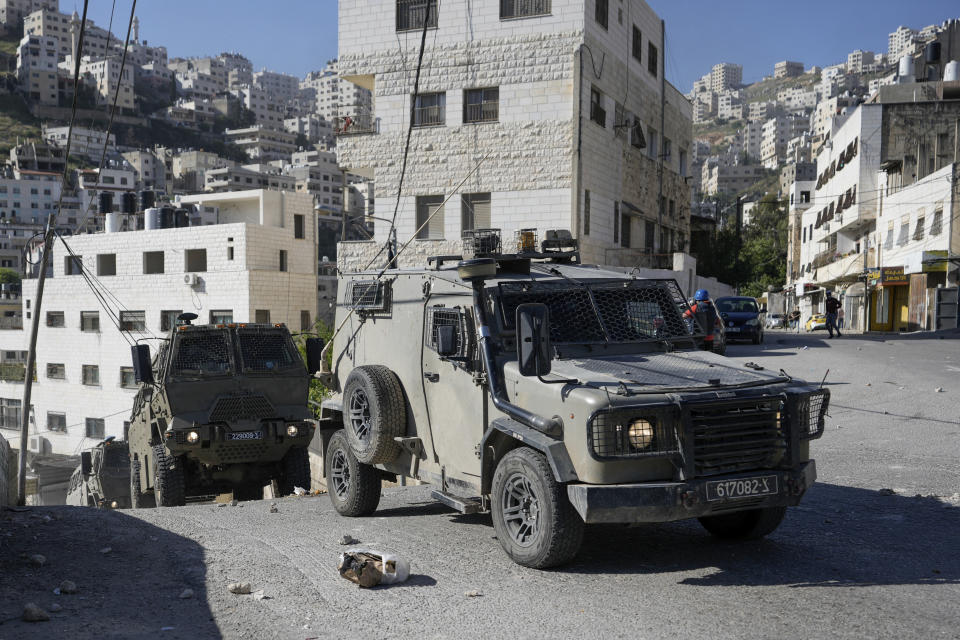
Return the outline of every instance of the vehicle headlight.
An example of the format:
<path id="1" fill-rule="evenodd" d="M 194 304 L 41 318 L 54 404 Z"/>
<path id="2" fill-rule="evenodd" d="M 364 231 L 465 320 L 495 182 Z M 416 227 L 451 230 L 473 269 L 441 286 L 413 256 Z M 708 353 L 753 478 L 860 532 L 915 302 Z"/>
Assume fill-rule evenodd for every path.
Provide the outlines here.
<path id="1" fill-rule="evenodd" d="M 755 318 L 753 319 L 748 319 L 745 323 L 745 325 L 750 326 L 756 326 L 759 324 L 759 320 Z"/>
<path id="2" fill-rule="evenodd" d="M 298 429 L 297 425 L 288 425 L 287 428 L 287 435 L 291 437 L 295 437 L 298 433 Z"/>
<path id="3" fill-rule="evenodd" d="M 635 419 L 630 423 L 627 434 L 630 448 L 636 451 L 642 451 L 651 448 L 654 442 L 654 425 L 651 421 L 644 419 Z"/>
<path id="4" fill-rule="evenodd" d="M 190 431 L 187 436 L 187 442 L 191 444 L 196 444 L 199 440 L 199 434 L 195 431 Z"/>

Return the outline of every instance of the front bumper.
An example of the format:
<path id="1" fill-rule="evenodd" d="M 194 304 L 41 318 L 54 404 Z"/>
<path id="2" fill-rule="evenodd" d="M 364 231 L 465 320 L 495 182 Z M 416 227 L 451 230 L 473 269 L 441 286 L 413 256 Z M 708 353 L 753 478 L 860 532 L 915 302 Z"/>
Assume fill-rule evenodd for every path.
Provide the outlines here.
<path id="1" fill-rule="evenodd" d="M 568 494 L 571 503 L 586 523 L 623 523 L 664 522 L 758 508 L 797 505 L 806 491 L 816 480 L 815 461 L 810 460 L 794 470 L 782 471 L 763 471 L 698 479 L 687 482 L 674 482 L 608 485 L 571 484 L 567 486 Z M 770 475 L 778 476 L 778 493 L 773 495 L 713 501 L 707 501 L 706 487 L 707 481 L 743 479 Z"/>

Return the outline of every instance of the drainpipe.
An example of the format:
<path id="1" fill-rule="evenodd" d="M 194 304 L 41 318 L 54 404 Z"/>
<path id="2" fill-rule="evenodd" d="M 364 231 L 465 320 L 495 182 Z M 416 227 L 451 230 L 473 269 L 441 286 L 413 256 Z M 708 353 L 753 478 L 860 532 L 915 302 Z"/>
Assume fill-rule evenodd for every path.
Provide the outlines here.
<path id="1" fill-rule="evenodd" d="M 582 178 L 582 96 L 583 54 L 583 43 L 575 54 L 579 70 L 574 82 L 573 94 L 574 98 L 573 108 L 574 112 L 574 117 L 577 123 L 576 155 L 574 160 L 575 166 L 572 190 L 573 212 L 573 236 L 579 239 L 581 231 L 581 207 L 579 195 Z"/>
<path id="2" fill-rule="evenodd" d="M 664 149 L 665 129 L 665 84 L 665 62 L 666 54 L 665 21 L 661 19 L 661 43 L 660 76 L 661 80 L 660 121 L 660 143 L 658 149 L 658 197 L 657 201 L 659 236 L 655 236 L 655 251 L 658 252 L 663 249 L 660 243 L 660 239 L 663 235 L 663 211 L 664 207 L 663 198 Z"/>

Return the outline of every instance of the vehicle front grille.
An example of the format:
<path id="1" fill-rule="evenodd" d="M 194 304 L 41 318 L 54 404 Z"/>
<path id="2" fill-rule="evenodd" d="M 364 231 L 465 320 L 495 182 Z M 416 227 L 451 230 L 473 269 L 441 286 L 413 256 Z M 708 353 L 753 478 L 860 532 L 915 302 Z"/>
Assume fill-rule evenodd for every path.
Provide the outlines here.
<path id="1" fill-rule="evenodd" d="M 181 445 L 186 444 L 187 440 L 187 431 L 176 431 L 174 435 L 175 435 L 175 443 Z"/>
<path id="2" fill-rule="evenodd" d="M 696 476 L 711 476 L 744 471 L 773 468 L 786 456 L 788 446 L 780 400 L 768 400 L 717 404 L 691 407 L 690 416 L 694 438 L 694 463 Z"/>
<path id="3" fill-rule="evenodd" d="M 242 419 L 259 419 L 275 417 L 277 412 L 266 397 L 262 395 L 244 395 L 219 398 L 216 402 L 210 414 L 209 422 L 229 422 Z"/>
<path id="4" fill-rule="evenodd" d="M 267 450 L 267 445 L 262 442 L 229 442 L 217 444 L 214 448 L 214 453 L 222 463 L 236 463 L 257 461 L 261 459 Z"/>

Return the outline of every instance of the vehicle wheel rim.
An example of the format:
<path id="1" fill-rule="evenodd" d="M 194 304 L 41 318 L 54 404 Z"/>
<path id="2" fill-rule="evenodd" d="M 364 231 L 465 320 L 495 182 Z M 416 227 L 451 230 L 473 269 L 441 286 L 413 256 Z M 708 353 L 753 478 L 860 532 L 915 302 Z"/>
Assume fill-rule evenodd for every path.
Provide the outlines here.
<path id="1" fill-rule="evenodd" d="M 338 499 L 344 499 L 349 489 L 350 481 L 350 474 L 349 465 L 344 450 L 337 450 L 334 453 L 331 463 L 331 478 L 335 494 Z"/>
<path id="2" fill-rule="evenodd" d="M 371 420 L 370 408 L 368 398 L 362 389 L 356 389 L 350 397 L 350 409 L 349 407 L 351 427 L 359 440 L 365 443 L 369 440 L 371 428 L 370 424 Z"/>
<path id="3" fill-rule="evenodd" d="M 512 542 L 516 545 L 522 547 L 530 547 L 536 542 L 540 529 L 539 525 L 540 501 L 528 478 L 522 474 L 515 474 L 506 481 L 501 498 L 501 514 L 506 528 Z"/>

